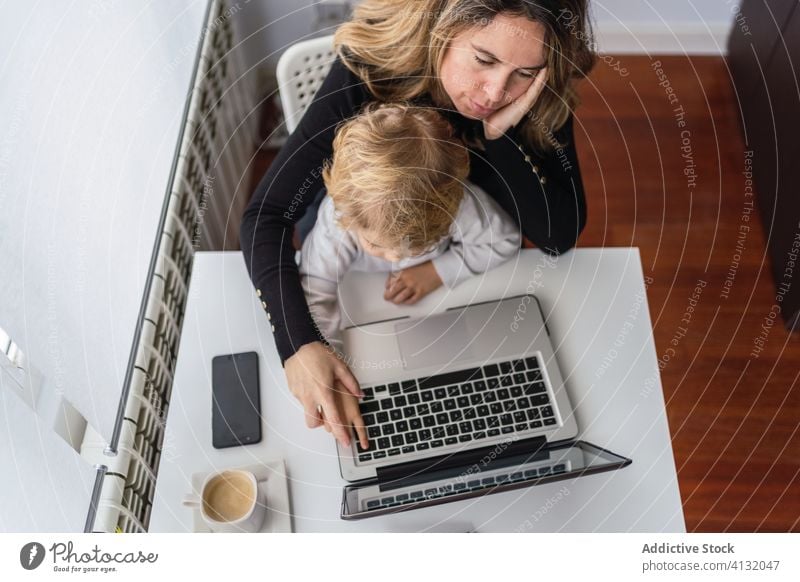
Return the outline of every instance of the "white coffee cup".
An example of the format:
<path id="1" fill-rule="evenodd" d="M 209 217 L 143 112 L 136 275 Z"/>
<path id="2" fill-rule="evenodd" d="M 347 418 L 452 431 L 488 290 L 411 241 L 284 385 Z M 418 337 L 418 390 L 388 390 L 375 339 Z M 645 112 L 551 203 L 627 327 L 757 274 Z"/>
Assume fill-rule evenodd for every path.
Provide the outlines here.
<path id="1" fill-rule="evenodd" d="M 200 490 L 200 496 L 192 495 L 186 497 L 183 502 L 184 505 L 199 509 L 203 520 L 213 532 L 256 532 L 262 528 L 266 515 L 266 501 L 264 493 L 260 490 L 256 477 L 252 472 L 237 469 L 211 473 L 205 479 Z"/>

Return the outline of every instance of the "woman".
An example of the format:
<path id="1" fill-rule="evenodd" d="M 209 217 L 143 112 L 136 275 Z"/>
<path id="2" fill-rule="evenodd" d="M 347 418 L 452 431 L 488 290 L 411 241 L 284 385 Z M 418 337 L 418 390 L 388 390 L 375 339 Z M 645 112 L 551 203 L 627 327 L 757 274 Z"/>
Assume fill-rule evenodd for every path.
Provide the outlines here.
<path id="1" fill-rule="evenodd" d="M 343 415 L 343 393 L 361 397 L 359 386 L 348 367 L 327 348 L 310 315 L 300 283 L 292 241 L 294 227 L 322 187 L 322 166 L 331 154 L 336 125 L 358 113 L 368 102 L 401 100 L 442 109 L 470 148 L 470 180 L 483 188 L 515 219 L 526 239 L 553 255 L 572 249 L 585 223 L 585 200 L 573 141 L 572 112 L 578 100 L 572 83 L 590 70 L 596 57 L 585 40 L 590 38 L 586 0 L 364 0 L 356 9 L 352 20 L 341 26 L 334 38 L 338 56 L 313 102 L 260 183 L 244 215 L 241 228 L 241 244 L 249 273 L 269 318 L 291 391 L 303 403 L 308 427 L 326 426 L 343 445 L 349 446 L 349 425 L 353 423 L 362 446 L 367 448 L 361 419 Z M 414 277 L 400 274 L 384 296 L 390 301 L 402 304 L 415 294 Z"/>

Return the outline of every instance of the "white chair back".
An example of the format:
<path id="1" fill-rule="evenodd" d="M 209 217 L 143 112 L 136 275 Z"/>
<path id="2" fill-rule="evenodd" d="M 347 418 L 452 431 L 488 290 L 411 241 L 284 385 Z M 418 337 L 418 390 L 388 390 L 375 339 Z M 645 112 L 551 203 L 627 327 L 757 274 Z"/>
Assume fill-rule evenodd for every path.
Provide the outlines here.
<path id="1" fill-rule="evenodd" d="M 284 113 L 287 131 L 292 134 L 326 76 L 336 56 L 333 47 L 333 34 L 296 43 L 287 49 L 280 57 L 277 67 L 277 78 L 281 103 Z"/>

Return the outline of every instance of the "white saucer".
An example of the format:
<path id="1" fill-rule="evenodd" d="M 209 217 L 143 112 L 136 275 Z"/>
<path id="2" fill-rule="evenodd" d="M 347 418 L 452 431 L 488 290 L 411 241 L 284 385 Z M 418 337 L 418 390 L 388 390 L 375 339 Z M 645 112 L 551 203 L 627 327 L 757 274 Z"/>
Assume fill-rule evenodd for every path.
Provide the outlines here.
<path id="1" fill-rule="evenodd" d="M 255 475 L 260 490 L 265 493 L 268 508 L 264 524 L 259 533 L 292 533 L 291 515 L 287 480 L 284 463 L 281 459 L 247 466 L 229 468 L 250 471 Z M 199 508 L 192 508 L 193 518 L 193 531 L 210 533 L 211 531 L 202 519 Z M 207 475 L 217 470 L 192 474 L 192 485 L 194 495 L 199 495 L 200 489 Z"/>

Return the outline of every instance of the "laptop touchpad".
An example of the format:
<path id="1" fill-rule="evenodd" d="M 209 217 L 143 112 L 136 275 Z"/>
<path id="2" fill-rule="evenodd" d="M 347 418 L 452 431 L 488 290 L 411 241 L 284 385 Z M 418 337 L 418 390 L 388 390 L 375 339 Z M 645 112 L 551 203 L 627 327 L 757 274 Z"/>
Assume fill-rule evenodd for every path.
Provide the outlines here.
<path id="1" fill-rule="evenodd" d="M 451 313 L 438 314 L 424 319 L 397 323 L 395 329 L 405 369 L 412 369 L 447 364 L 464 360 L 476 360 L 476 354 L 473 349 L 476 344 L 475 335 L 480 330 L 471 330 L 468 324 L 468 316 L 461 310 Z"/>

